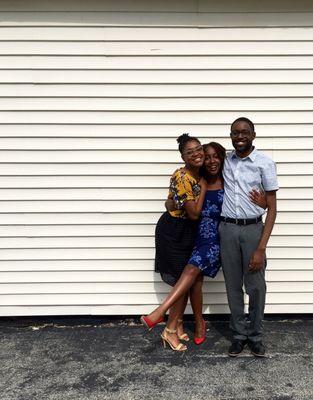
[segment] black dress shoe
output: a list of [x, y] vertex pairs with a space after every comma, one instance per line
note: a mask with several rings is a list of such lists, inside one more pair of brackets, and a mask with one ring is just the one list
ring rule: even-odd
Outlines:
[[234, 340], [229, 348], [228, 353], [229, 356], [233, 357], [237, 357], [243, 350], [245, 346], [246, 342], [246, 340]]
[[254, 356], [259, 357], [265, 357], [265, 348], [261, 341], [253, 342], [249, 341], [249, 346], [251, 350], [251, 352]]

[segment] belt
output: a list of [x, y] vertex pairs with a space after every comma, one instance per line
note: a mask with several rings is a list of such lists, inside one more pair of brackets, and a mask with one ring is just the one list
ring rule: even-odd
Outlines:
[[227, 217], [221, 216], [221, 221], [229, 223], [233, 223], [239, 225], [246, 225], [255, 224], [261, 221], [262, 221], [262, 216], [256, 217], [257, 218], [245, 219], [229, 218]]

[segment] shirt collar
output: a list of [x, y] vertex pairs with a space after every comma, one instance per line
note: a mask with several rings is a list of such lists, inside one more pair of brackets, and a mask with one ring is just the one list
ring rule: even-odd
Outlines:
[[[246, 157], [241, 160], [245, 160], [244, 159], [250, 158], [251, 161], [254, 162], [257, 156], [258, 151], [256, 151], [258, 150], [254, 147], [253, 151]], [[232, 150], [231, 155], [230, 153], [231, 158], [236, 158], [240, 159], [240, 157], [238, 157], [235, 150]]]

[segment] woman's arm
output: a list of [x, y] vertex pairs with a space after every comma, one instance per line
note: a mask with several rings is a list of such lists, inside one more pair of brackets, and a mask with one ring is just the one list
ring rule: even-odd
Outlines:
[[262, 208], [265, 209], [267, 208], [267, 203], [266, 196], [264, 191], [259, 191], [255, 189], [254, 189], [249, 193], [249, 197], [252, 203], [256, 204]]
[[203, 177], [202, 177], [199, 182], [200, 189], [200, 194], [197, 200], [194, 201], [192, 200], [185, 202], [184, 206], [187, 214], [188, 219], [195, 220], [197, 220], [200, 216], [207, 188], [207, 183]]

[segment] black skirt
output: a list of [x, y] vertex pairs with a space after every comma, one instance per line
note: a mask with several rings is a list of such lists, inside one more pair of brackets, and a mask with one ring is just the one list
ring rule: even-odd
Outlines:
[[169, 285], [174, 286], [180, 276], [190, 257], [194, 244], [197, 230], [198, 222], [182, 218], [173, 217], [166, 211], [160, 218], [156, 226], [155, 235], [155, 245], [156, 249], [155, 264], [155, 271], [160, 273], [163, 281]]

